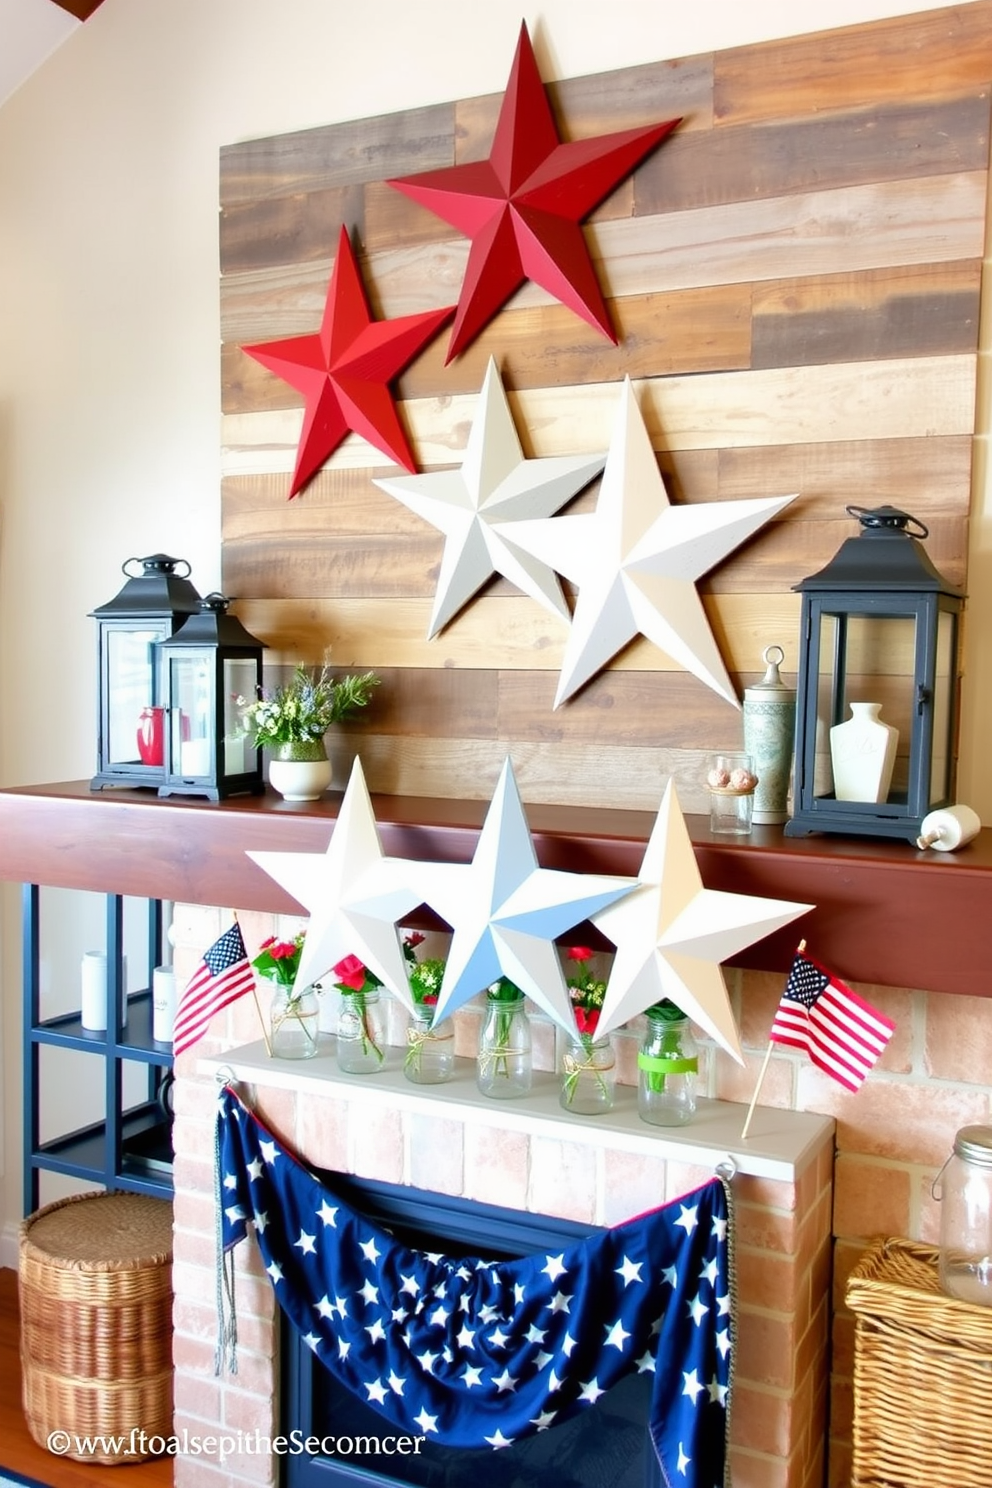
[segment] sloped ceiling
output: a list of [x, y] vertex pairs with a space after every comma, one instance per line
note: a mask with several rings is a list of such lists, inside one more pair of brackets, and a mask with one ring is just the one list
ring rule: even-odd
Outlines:
[[0, 107], [100, 5], [101, 0], [0, 0]]

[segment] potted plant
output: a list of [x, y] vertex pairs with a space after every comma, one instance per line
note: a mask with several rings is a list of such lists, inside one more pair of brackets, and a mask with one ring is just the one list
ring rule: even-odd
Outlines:
[[332, 772], [324, 737], [331, 726], [349, 719], [369, 702], [373, 688], [381, 681], [372, 671], [335, 680], [325, 663], [318, 671], [299, 663], [287, 684], [253, 701], [238, 700], [243, 706], [244, 725], [255, 746], [271, 751], [269, 778], [274, 788], [288, 800], [315, 800], [330, 786]]

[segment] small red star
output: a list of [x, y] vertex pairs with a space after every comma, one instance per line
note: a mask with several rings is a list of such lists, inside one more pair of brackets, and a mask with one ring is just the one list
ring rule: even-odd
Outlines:
[[617, 344], [580, 223], [648, 153], [677, 127], [681, 119], [574, 142], [561, 143], [526, 28], [523, 24], [489, 159], [393, 180], [389, 183], [473, 239], [446, 360], [462, 352], [522, 284], [531, 279]]
[[388, 386], [452, 314], [453, 307], [381, 321], [373, 321], [347, 230], [342, 228], [319, 333], [242, 347], [242, 350], [305, 396], [305, 414], [290, 493], [290, 499], [305, 487], [350, 431], [355, 432], [412, 473], [417, 470]]

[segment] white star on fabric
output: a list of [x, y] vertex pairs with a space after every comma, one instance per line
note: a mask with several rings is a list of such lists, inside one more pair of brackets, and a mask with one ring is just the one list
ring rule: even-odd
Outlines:
[[501, 1431], [497, 1429], [496, 1433], [490, 1437], [485, 1437], [484, 1440], [496, 1450], [506, 1447], [512, 1444], [513, 1438], [507, 1438], [502, 1435]]
[[529, 1424], [533, 1425], [537, 1431], [547, 1430], [552, 1424], [557, 1414], [555, 1411], [543, 1411], [535, 1418], [531, 1418]]
[[716, 1346], [722, 1357], [725, 1358], [730, 1351], [732, 1346], [728, 1331], [725, 1330], [717, 1333], [715, 1340]]
[[542, 1350], [536, 1356], [534, 1362], [535, 1371], [538, 1373], [553, 1361], [554, 1355]]
[[707, 1387], [710, 1401], [725, 1407], [728, 1391], [728, 1387], [719, 1383], [714, 1375]]
[[408, 1310], [403, 1307], [392, 1308], [391, 1316], [391, 1320], [395, 1323], [399, 1324], [404, 1322], [409, 1315]]
[[439, 1305], [432, 1314], [429, 1319], [430, 1324], [434, 1326], [444, 1326], [450, 1314], [450, 1309], [446, 1309]]
[[489, 1340], [491, 1346], [502, 1349], [506, 1347], [508, 1340], [508, 1336], [499, 1328], [495, 1328], [492, 1333]]
[[596, 1377], [591, 1380], [581, 1385], [578, 1401], [592, 1404], [601, 1396], [606, 1392], [599, 1386]]
[[477, 1386], [481, 1386], [483, 1382], [481, 1368], [468, 1365], [461, 1379], [467, 1390]]
[[226, 1190], [235, 1190], [237, 1186], [237, 1177], [233, 1174], [225, 1174], [223, 1180], [223, 1185]]
[[263, 1159], [268, 1166], [274, 1166], [279, 1156], [281, 1155], [276, 1144], [272, 1141], [260, 1140], [259, 1146]]
[[342, 1321], [347, 1317], [347, 1298], [336, 1297], [333, 1309]]
[[251, 1181], [257, 1181], [261, 1176], [263, 1163], [257, 1158], [253, 1158], [246, 1166], [246, 1170], [248, 1173]]
[[470, 864], [422, 863], [417, 866], [422, 899], [454, 928], [434, 1022], [452, 1013], [503, 975], [510, 979], [567, 1032], [574, 1032], [574, 1016], [554, 937], [569, 930], [634, 887], [634, 879], [540, 869], [509, 756], [507, 756]]
[[325, 1199], [322, 1203], [317, 1215], [324, 1225], [331, 1228], [336, 1228], [336, 1215], [338, 1211], [337, 1206], [330, 1206]]
[[551, 1300], [547, 1305], [548, 1309], [553, 1313], [563, 1312], [568, 1313], [570, 1309], [571, 1296], [558, 1290], [554, 1295]]
[[388, 1380], [389, 1388], [398, 1395], [402, 1396], [405, 1384], [405, 1380], [393, 1371], [391, 1371]]
[[370, 1400], [375, 1400], [377, 1404], [384, 1404], [387, 1397], [386, 1390], [379, 1379], [371, 1382], [365, 1382], [365, 1386]]
[[531, 1324], [525, 1336], [526, 1342], [531, 1343], [542, 1343], [545, 1339], [547, 1330], [541, 1329]]
[[256, 1211], [254, 1215], [254, 1222], [256, 1229], [259, 1234], [263, 1234], [269, 1222], [270, 1222], [266, 1211]]
[[697, 1226], [698, 1222], [698, 1205], [687, 1206], [680, 1203], [680, 1213], [674, 1224], [683, 1227], [687, 1235], [691, 1235]]
[[300, 1235], [297, 1241], [294, 1242], [294, 1248], [299, 1248], [304, 1255], [309, 1254], [315, 1254], [315, 1236], [308, 1234], [301, 1229]]
[[712, 1233], [718, 1241], [722, 1243], [726, 1240], [727, 1234], [728, 1221], [724, 1218], [718, 1218], [714, 1216], [711, 1221]]
[[311, 1333], [303, 1334], [303, 1340], [315, 1354], [321, 1341], [318, 1336]]
[[379, 1291], [368, 1279], [358, 1291], [367, 1304], [378, 1303], [379, 1299]]
[[339, 1359], [346, 1359], [351, 1347], [351, 1343], [348, 1340], [338, 1339], [338, 1343]]
[[615, 1274], [622, 1276], [626, 1286], [635, 1281], [639, 1282], [642, 1280], [641, 1275], [641, 1263], [634, 1263], [630, 1261], [628, 1257], [624, 1255], [621, 1266], [615, 1269]]
[[426, 1350], [424, 1353], [415, 1356], [422, 1369], [427, 1373], [433, 1373], [433, 1365], [440, 1355]]
[[685, 1476], [688, 1467], [691, 1463], [691, 1458], [686, 1455], [683, 1448], [683, 1445], [680, 1441], [678, 1449], [677, 1469], [680, 1475]]
[[561, 1343], [561, 1347], [566, 1357], [570, 1356], [576, 1345], [576, 1341], [570, 1334], [566, 1334]]
[[718, 1309], [718, 1316], [724, 1316], [729, 1315], [731, 1308], [731, 1297], [729, 1293], [716, 1298]]
[[396, 498], [446, 536], [428, 632], [429, 639], [445, 627], [494, 574], [499, 574], [567, 623], [570, 613], [553, 568], [515, 545], [514, 527], [521, 518], [549, 519], [601, 471], [606, 457], [568, 456], [525, 459], [495, 361], [490, 358], [462, 468], [374, 480], [373, 484]]
[[328, 1319], [334, 1316], [335, 1310], [334, 1305], [330, 1303], [329, 1297], [325, 1294], [323, 1298], [314, 1305], [320, 1316]]
[[496, 1320], [498, 1316], [498, 1309], [490, 1304], [483, 1304], [479, 1309], [479, 1320], [484, 1326]]
[[719, 1267], [717, 1259], [713, 1258], [702, 1267], [699, 1279], [707, 1281], [712, 1285], [717, 1281], [719, 1273]]
[[699, 1327], [704, 1318], [707, 1316], [708, 1310], [707, 1306], [703, 1303], [698, 1293], [695, 1298], [687, 1304], [689, 1312], [695, 1326]]
[[420, 1430], [425, 1436], [428, 1432], [437, 1432], [437, 1416], [431, 1415], [427, 1412], [426, 1408], [422, 1407], [418, 1415], [413, 1418]]
[[511, 1392], [515, 1392], [517, 1385], [517, 1378], [511, 1374], [508, 1368], [504, 1368], [503, 1372], [499, 1375], [493, 1377], [492, 1383], [497, 1387], [498, 1393]]
[[637, 1361], [637, 1373], [649, 1372], [656, 1373], [656, 1361], [654, 1356], [649, 1352], [645, 1352]]
[[[556, 1256], [546, 1256], [546, 1264], [542, 1269], [542, 1274], [546, 1274], [551, 1282], [556, 1281], [561, 1275], [565, 1274], [567, 1269], [563, 1263], [564, 1252]], [[559, 1291], [556, 1296], [563, 1296]], [[555, 1310], [553, 1303], [551, 1310]]]
[[677, 1288], [678, 1283], [677, 1270], [675, 1266], [669, 1266], [662, 1270], [662, 1279], [669, 1284], [673, 1289]]
[[466, 1280], [470, 1280], [471, 1272], [462, 1264], [456, 1270], [455, 1274], [459, 1279]]
[[240, 1204], [226, 1207], [224, 1212], [229, 1222], [233, 1224], [235, 1221], [246, 1218], [245, 1211]]
[[624, 383], [595, 513], [518, 523], [514, 534], [519, 545], [577, 583], [579, 588], [554, 707], [573, 695], [639, 634], [647, 638], [676, 663], [736, 707], [740, 706], [695, 586], [697, 582], [794, 499], [795, 494], [783, 497], [671, 505], [629, 376]]
[[369, 1334], [370, 1342], [374, 1343], [385, 1340], [386, 1333], [381, 1319], [376, 1319], [371, 1325], [367, 1325], [364, 1330]]
[[265, 1268], [274, 1285], [283, 1280], [283, 1274], [280, 1266], [275, 1260], [271, 1260]]
[[649, 839], [639, 874], [639, 887], [621, 901], [591, 915], [593, 921], [617, 946], [596, 1036], [610, 1032], [662, 998], [668, 998], [721, 1045], [741, 1065], [744, 1061], [725, 978], [719, 963], [807, 912], [812, 905], [705, 889], [674, 785], [669, 781]]
[[457, 1344], [462, 1348], [467, 1348], [474, 1347], [475, 1330], [470, 1330], [467, 1325], [464, 1325], [456, 1337]]
[[522, 1284], [516, 1283], [513, 1288], [515, 1305], [519, 1306], [525, 1301], [526, 1290]]
[[368, 1262], [374, 1265], [381, 1255], [373, 1237], [365, 1242], [359, 1242], [359, 1247]]
[[414, 1009], [396, 923], [422, 902], [414, 881], [417, 865], [384, 856], [360, 760], [356, 759], [327, 850], [324, 854], [250, 851], [247, 855], [309, 912], [310, 918], [294, 986], [305, 987], [315, 983], [346, 955], [357, 955], [408, 1009]]
[[696, 1404], [699, 1394], [704, 1392], [705, 1386], [699, 1382], [697, 1371], [694, 1370], [689, 1373], [683, 1372], [684, 1384], [682, 1394], [689, 1397], [694, 1405]]
[[624, 1341], [632, 1335], [622, 1328], [622, 1320], [617, 1320], [613, 1325], [607, 1327], [604, 1347], [613, 1346], [622, 1352]]
[[414, 1275], [406, 1275], [401, 1273], [400, 1280], [400, 1292], [411, 1294], [415, 1297], [419, 1295], [419, 1283]]

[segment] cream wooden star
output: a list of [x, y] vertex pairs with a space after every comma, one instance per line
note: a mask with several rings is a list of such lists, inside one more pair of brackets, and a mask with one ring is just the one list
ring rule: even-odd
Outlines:
[[303, 987], [323, 978], [339, 960], [350, 954], [357, 955], [408, 1008], [413, 1009], [405, 962], [396, 926], [423, 898], [415, 883], [418, 864], [384, 856], [361, 763], [356, 757], [349, 782], [327, 851], [322, 854], [302, 853], [248, 852], [248, 856], [311, 914], [295, 984]]
[[558, 706], [583, 686], [635, 637], [640, 634], [736, 707], [740, 706], [694, 583], [790, 503], [796, 496], [671, 505], [629, 378], [624, 383], [595, 513], [519, 523], [514, 540], [580, 586], [554, 705]]
[[812, 909], [812, 905], [705, 889], [673, 783], [669, 782], [644, 855], [637, 889], [623, 900], [592, 914], [591, 919], [617, 947], [596, 1034], [608, 1033], [663, 998], [668, 998], [743, 1065], [742, 1051], [720, 963]]
[[376, 484], [446, 535], [428, 637], [438, 634], [493, 575], [499, 573], [525, 593], [568, 622], [569, 610], [553, 568], [516, 545], [514, 531], [520, 519], [550, 518], [602, 470], [606, 456], [525, 458], [495, 362], [490, 358], [480, 398], [480, 406], [468, 440], [464, 462], [459, 469], [375, 480]]
[[418, 873], [424, 900], [452, 927], [453, 935], [435, 1018], [447, 1016], [503, 975], [510, 979], [568, 1033], [575, 1029], [569, 996], [554, 939], [634, 889], [636, 880], [604, 875], [588, 875], [540, 869], [509, 757], [504, 766], [470, 865], [420, 863]]

